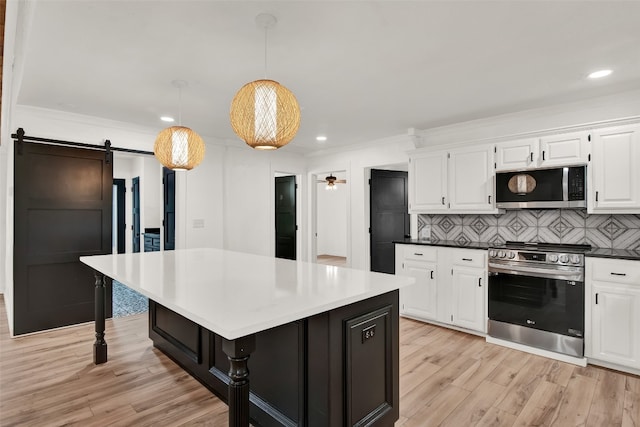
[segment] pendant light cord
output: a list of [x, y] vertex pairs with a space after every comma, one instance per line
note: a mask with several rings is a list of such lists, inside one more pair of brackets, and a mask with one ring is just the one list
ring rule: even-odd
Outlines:
[[268, 29], [268, 25], [265, 25], [265, 34], [264, 53], [264, 78], [267, 79], [267, 47]]
[[182, 87], [178, 88], [179, 92], [178, 100], [179, 102], [179, 116], [178, 125], [181, 126], [182, 126], [181, 121], [181, 117], [182, 101], [182, 97], [181, 95], [182, 91]]

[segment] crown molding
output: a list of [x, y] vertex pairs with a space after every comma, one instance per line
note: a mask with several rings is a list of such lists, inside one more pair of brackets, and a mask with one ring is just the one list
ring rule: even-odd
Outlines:
[[521, 111], [417, 131], [414, 133], [420, 136], [418, 148], [448, 148], [476, 143], [495, 142], [559, 133], [592, 129], [596, 127], [613, 126], [637, 122], [640, 118], [640, 89], [618, 94]]

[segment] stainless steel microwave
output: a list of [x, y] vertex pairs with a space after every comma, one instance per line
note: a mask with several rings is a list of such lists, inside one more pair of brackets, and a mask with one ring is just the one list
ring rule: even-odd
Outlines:
[[572, 167], [565, 167], [508, 172], [496, 172], [496, 208], [507, 209], [529, 208], [536, 209], [559, 208], [586, 208], [586, 166], [576, 166]]

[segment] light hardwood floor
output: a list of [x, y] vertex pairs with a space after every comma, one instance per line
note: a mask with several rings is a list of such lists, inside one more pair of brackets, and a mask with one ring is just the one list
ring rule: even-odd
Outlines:
[[330, 255], [318, 255], [317, 257], [317, 261], [316, 261], [318, 264], [331, 265], [335, 266], [342, 267], [346, 266], [346, 257]]
[[[400, 375], [400, 419], [395, 426], [578, 426], [640, 426], [640, 377], [594, 367], [581, 368], [489, 344], [482, 338], [402, 318], [401, 323]], [[191, 425], [226, 426], [227, 406], [155, 348], [147, 337], [147, 316], [143, 314], [107, 321], [106, 337], [109, 344], [109, 362], [99, 366], [92, 365], [93, 324], [87, 324], [14, 339], [9, 338], [4, 303], [0, 297], [0, 425], [49, 426], [71, 425], [80, 426], [168, 426]]]

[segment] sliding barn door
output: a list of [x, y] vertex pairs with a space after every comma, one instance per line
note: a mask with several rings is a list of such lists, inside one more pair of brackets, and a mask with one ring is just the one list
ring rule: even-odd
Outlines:
[[[16, 144], [15, 148], [14, 263], [14, 334], [21, 334], [90, 321], [94, 319], [94, 278], [92, 269], [79, 262], [79, 256], [111, 253], [112, 213], [112, 162], [105, 162], [105, 152], [100, 151], [39, 144]], [[111, 315], [111, 285], [110, 280], [107, 287], [107, 314]]]

